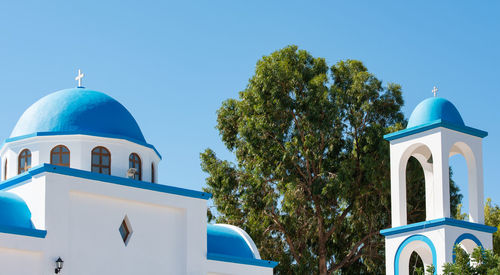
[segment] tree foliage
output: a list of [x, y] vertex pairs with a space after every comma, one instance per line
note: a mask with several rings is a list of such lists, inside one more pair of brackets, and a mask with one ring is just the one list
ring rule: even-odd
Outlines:
[[443, 269], [444, 275], [495, 275], [500, 274], [500, 256], [494, 254], [492, 250], [484, 250], [480, 247], [476, 247], [472, 253], [472, 255], [466, 254], [468, 253], [457, 245], [454, 249], [454, 252], [456, 256], [454, 263], [446, 263]]
[[491, 199], [492, 198], [488, 198], [484, 209], [485, 220], [485, 224], [489, 226], [497, 227], [497, 231], [493, 234], [493, 250], [496, 255], [500, 256], [500, 207], [497, 205], [493, 205]]
[[[383, 85], [360, 61], [352, 60], [341, 61], [330, 67], [323, 58], [315, 58], [306, 51], [290, 46], [259, 59], [254, 74], [245, 90], [239, 93], [239, 99], [226, 99], [218, 111], [217, 127], [227, 148], [235, 154], [237, 164], [218, 158], [210, 148], [201, 154], [202, 168], [208, 174], [206, 192], [213, 193], [213, 201], [217, 209], [216, 222], [230, 223], [241, 227], [249, 233], [260, 249], [261, 256], [281, 262], [275, 270], [280, 274], [324, 274], [343, 273], [347, 274], [384, 273], [384, 242], [378, 231], [390, 226], [390, 192], [389, 147], [382, 135], [404, 128], [406, 121], [401, 111], [403, 103], [401, 87], [396, 84]], [[411, 160], [408, 165], [410, 177], [408, 183], [409, 222], [425, 220], [424, 180], [423, 172], [417, 161]]]

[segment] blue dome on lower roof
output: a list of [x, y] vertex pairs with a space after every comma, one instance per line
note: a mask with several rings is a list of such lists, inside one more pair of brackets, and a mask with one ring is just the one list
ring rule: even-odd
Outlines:
[[127, 109], [117, 101], [111, 97], [101, 92], [80, 88], [72, 88], [58, 91], [43, 97], [28, 108], [19, 119], [10, 136], [11, 138], [43, 132], [56, 133], [61, 132], [77, 134], [90, 134], [120, 137], [146, 143], [145, 139], [136, 121]]
[[31, 213], [28, 207], [22, 198], [15, 194], [3, 191], [0, 191], [0, 226], [5, 226], [18, 227], [32, 229], [34, 228], [31, 219]]
[[207, 224], [207, 252], [232, 257], [251, 259], [257, 259], [261, 256], [256, 256], [252, 249], [255, 245], [251, 239], [243, 230], [231, 225], [217, 224]]
[[418, 104], [416, 108], [413, 111], [409, 119], [408, 123], [407, 128], [410, 128], [427, 124], [438, 121], [455, 125], [460, 126], [465, 126], [464, 122], [460, 114], [455, 106], [449, 101], [443, 98], [437, 97], [432, 97], [425, 100]]

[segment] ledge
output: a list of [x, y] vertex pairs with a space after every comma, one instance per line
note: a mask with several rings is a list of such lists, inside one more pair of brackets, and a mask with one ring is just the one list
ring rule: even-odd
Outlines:
[[440, 226], [452, 226], [456, 227], [469, 229], [483, 232], [492, 233], [496, 232], [498, 228], [489, 226], [482, 224], [474, 223], [466, 221], [452, 219], [450, 218], [442, 218], [428, 221], [420, 222], [402, 226], [381, 230], [380, 234], [384, 236], [388, 236], [417, 230], [435, 227]]
[[31, 168], [26, 172], [4, 181], [0, 183], [0, 190], [7, 190], [19, 185], [37, 175], [46, 172], [82, 178], [116, 184], [129, 187], [154, 191], [188, 197], [208, 200], [213, 196], [209, 193], [203, 192], [171, 186], [164, 185], [136, 180], [115, 176], [102, 174], [66, 167], [48, 164], [42, 164]]
[[487, 137], [488, 133], [484, 131], [466, 126], [461, 126], [448, 123], [439, 119], [426, 124], [421, 125], [409, 128], [392, 133], [384, 135], [384, 139], [389, 141], [401, 138], [418, 133], [429, 130], [434, 128], [441, 127], [468, 134], [471, 135], [482, 138]]
[[32, 229], [19, 227], [0, 225], [0, 233], [4, 233], [11, 234], [27, 236], [39, 238], [45, 238], [47, 231], [45, 230]]
[[4, 144], [7, 143], [25, 139], [33, 137], [44, 136], [70, 135], [85, 135], [98, 137], [109, 138], [119, 139], [126, 140], [133, 143], [150, 148], [157, 154], [160, 159], [163, 158], [153, 145], [149, 144], [145, 142], [124, 136], [118, 135], [105, 134], [92, 132], [76, 131], [61, 131], [59, 132], [37, 132], [30, 134], [15, 137], [7, 138], [4, 142]]
[[241, 258], [237, 257], [233, 257], [215, 253], [208, 253], [207, 256], [207, 260], [220, 261], [224, 262], [228, 262], [240, 264], [251, 265], [265, 267], [269, 268], [273, 268], [278, 265], [278, 262], [271, 261], [258, 259]]

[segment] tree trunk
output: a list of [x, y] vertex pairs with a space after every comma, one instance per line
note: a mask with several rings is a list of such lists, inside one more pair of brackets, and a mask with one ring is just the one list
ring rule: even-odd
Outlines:
[[327, 275], [327, 270], [326, 259], [326, 255], [320, 255], [319, 258], [319, 274], [322, 275]]

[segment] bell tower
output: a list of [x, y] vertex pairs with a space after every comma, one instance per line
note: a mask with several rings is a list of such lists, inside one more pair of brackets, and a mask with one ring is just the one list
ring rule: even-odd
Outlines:
[[[440, 274], [444, 263], [453, 261], [453, 247], [458, 244], [469, 253], [477, 246], [492, 249], [492, 234], [497, 228], [484, 225], [484, 209], [482, 149], [482, 139], [487, 136], [487, 132], [466, 126], [455, 106], [448, 100], [438, 97], [433, 97], [420, 102], [411, 115], [406, 129], [383, 136], [390, 142], [391, 180], [391, 217], [392, 227], [381, 231], [385, 237], [386, 257], [386, 274], [409, 275], [409, 260], [413, 252], [418, 253], [425, 266], [434, 265], [436, 274]], [[469, 217], [467, 222], [450, 218], [449, 157], [460, 153], [466, 160], [468, 172]], [[406, 167], [410, 157], [416, 158], [424, 169], [425, 189], [426, 221], [407, 225], [406, 174]]]

